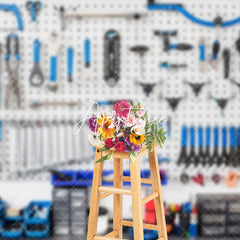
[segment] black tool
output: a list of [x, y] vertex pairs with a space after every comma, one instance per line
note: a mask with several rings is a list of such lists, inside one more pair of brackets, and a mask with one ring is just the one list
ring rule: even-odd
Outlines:
[[159, 98], [161, 99], [165, 99], [168, 103], [172, 110], [175, 111], [177, 108], [181, 100], [185, 99], [187, 97], [186, 93], [183, 97], [175, 98], [176, 97], [171, 98], [168, 98], [164, 96], [163, 96], [161, 93]]
[[213, 153], [210, 159], [209, 165], [212, 166], [214, 164], [218, 164], [219, 158], [219, 129], [218, 127], [214, 127], [214, 144]]
[[196, 97], [198, 97], [202, 89], [205, 85], [210, 84], [210, 81], [209, 81], [205, 83], [195, 83], [184, 81], [184, 83], [188, 84], [192, 89]]
[[231, 126], [233, 127], [230, 127], [230, 143], [229, 160], [229, 165], [235, 167], [237, 167], [239, 163], [238, 164], [239, 160], [238, 162], [239, 155], [237, 151], [237, 133], [235, 127]]
[[181, 137], [181, 150], [177, 163], [178, 165], [183, 164], [187, 164], [187, 159], [188, 161], [187, 154], [187, 128], [186, 126], [182, 126]]
[[227, 151], [227, 129], [224, 125], [224, 127], [222, 127], [222, 153], [220, 155], [220, 159], [221, 157], [220, 163], [222, 163], [226, 165], [229, 157]]
[[108, 30], [104, 36], [104, 78], [106, 82], [110, 87], [114, 87], [117, 83], [120, 77], [120, 36], [118, 32], [114, 30]]
[[211, 59], [212, 67], [215, 68], [217, 67], [218, 59], [220, 48], [220, 43], [218, 39], [214, 41], [212, 48], [212, 54]]
[[229, 78], [230, 66], [230, 49], [226, 48], [223, 50], [223, 63], [224, 73], [224, 77], [225, 79]]
[[205, 154], [203, 150], [203, 129], [200, 125], [200, 127], [198, 127], [198, 155], [196, 157], [195, 162], [195, 166], [199, 165], [200, 164], [205, 165]]
[[158, 84], [156, 83], [147, 83], [137, 82], [143, 89], [143, 90], [146, 95], [146, 96], [150, 96], [148, 95], [152, 92], [153, 88]]
[[167, 51], [166, 52], [172, 49], [180, 50], [181, 51], [185, 51], [193, 49], [193, 45], [185, 43], [180, 43], [174, 44], [170, 43], [170, 36], [175, 36], [177, 35], [177, 31], [176, 30], [170, 31], [165, 31], [157, 30], [153, 33], [157, 36], [162, 36], [163, 38], [163, 51]]
[[232, 79], [231, 82], [232, 83], [236, 85], [236, 87], [237, 85], [240, 91], [240, 83]]
[[204, 161], [202, 163], [203, 167], [204, 166], [210, 163], [210, 159], [211, 159], [210, 155], [210, 151], [211, 137], [211, 129], [208, 125], [206, 128], [205, 148]]
[[190, 129], [190, 151], [188, 156], [187, 161], [186, 167], [188, 167], [192, 164], [194, 164], [196, 166], [198, 164], [195, 152], [195, 130], [193, 126], [191, 126]]
[[[238, 52], [240, 56], [240, 33], [239, 31], [239, 36], [237, 40], [236, 41], [235, 46], [236, 44], [236, 49]], [[240, 62], [239, 64], [239, 70], [240, 68]]]
[[231, 97], [227, 98], [216, 98], [210, 95], [210, 99], [212, 99], [216, 101], [217, 103], [217, 104], [221, 110], [221, 115], [224, 116], [224, 111], [226, 106], [229, 101], [235, 98], [235, 97], [234, 93]]
[[26, 4], [26, 8], [29, 12], [31, 17], [31, 19], [34, 23], [35, 21], [36, 23], [37, 17], [38, 16], [40, 11], [42, 8], [42, 3], [39, 1], [28, 1]]

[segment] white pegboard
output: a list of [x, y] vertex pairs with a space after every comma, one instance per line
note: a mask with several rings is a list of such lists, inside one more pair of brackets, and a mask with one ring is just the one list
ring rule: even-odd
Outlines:
[[[43, 1], [43, 6], [36, 25], [31, 22], [29, 14], [25, 8], [25, 1], [20, 0], [16, 2], [21, 10], [24, 23], [24, 32], [18, 32], [20, 39], [20, 51], [22, 59], [20, 65], [20, 84], [23, 108], [19, 110], [7, 110], [2, 107], [0, 111], [0, 118], [3, 122], [3, 138], [0, 144], [2, 162], [4, 162], [2, 179], [8, 178], [11, 153], [16, 155], [14, 126], [13, 119], [18, 125], [22, 121], [47, 121], [51, 122], [55, 120], [59, 123], [71, 120], [75, 122], [83, 117], [91, 103], [95, 100], [129, 99], [142, 101], [149, 110], [151, 116], [158, 117], [171, 117], [171, 137], [167, 141], [163, 149], [159, 150], [159, 155], [170, 158], [171, 162], [162, 164], [174, 181], [178, 181], [178, 176], [184, 170], [175, 165], [180, 151], [180, 142], [181, 128], [183, 124], [198, 126], [228, 126], [233, 125], [238, 127], [240, 114], [239, 95], [239, 89], [228, 80], [223, 80], [223, 71], [222, 50], [217, 70], [213, 70], [209, 64], [213, 41], [219, 37], [221, 44], [221, 51], [225, 46], [231, 49], [231, 64], [230, 77], [238, 81], [240, 72], [239, 67], [240, 58], [235, 49], [235, 42], [237, 38], [240, 25], [238, 24], [228, 28], [208, 28], [194, 24], [177, 12], [147, 11], [145, 0], [117, 0], [113, 1], [99, 0], [66, 1], [60, 0]], [[147, 16], [138, 20], [122, 18], [96, 18], [70, 19], [66, 21], [66, 28], [62, 33], [63, 42], [58, 55], [58, 91], [54, 93], [48, 90], [46, 86], [49, 78], [49, 57], [47, 39], [48, 32], [54, 29], [61, 31], [59, 14], [58, 9], [62, 4], [68, 12], [75, 9], [82, 11], [120, 11], [147, 13]], [[120, 79], [116, 87], [109, 87], [103, 79], [103, 36], [109, 29], [114, 29], [119, 32], [121, 38], [120, 43], [121, 66]], [[210, 5], [208, 1], [204, 0], [200, 2], [187, 0], [181, 1], [187, 9], [197, 16], [206, 19], [212, 20], [219, 14], [225, 21], [239, 16], [239, 10], [240, 6], [237, 0], [225, 1], [212, 1]], [[42, 44], [41, 59], [41, 67], [44, 73], [45, 81], [44, 85], [39, 88], [30, 87], [29, 78], [33, 63], [33, 40], [39, 38]], [[168, 53], [163, 51], [163, 39], [154, 35], [153, 30], [164, 30], [178, 30], [178, 36], [169, 38], [173, 43], [186, 42], [194, 45], [194, 50], [187, 52], [179, 52], [171, 49]], [[32, 101], [82, 101], [82, 105], [78, 107], [44, 107], [34, 110], [29, 107]], [[149, 50], [144, 57], [144, 79], [140, 79], [140, 57], [128, 50], [136, 44], [143, 44], [148, 46]], [[91, 40], [91, 78], [87, 79], [84, 67], [84, 52], [83, 45], [86, 38]], [[73, 83], [67, 82], [66, 57], [66, 51], [69, 46], [74, 47], [74, 64]], [[209, 92], [216, 97], [228, 97], [236, 93], [235, 99], [229, 102], [225, 110], [225, 116], [222, 117], [215, 101], [208, 99]], [[199, 41], [202, 36], [205, 40], [206, 46], [206, 73], [199, 72], [198, 47]], [[187, 94], [187, 98], [181, 101], [176, 111], [173, 112], [166, 101], [159, 98], [160, 93], [166, 97], [180, 97]], [[159, 63], [166, 61], [173, 63], [185, 63], [189, 66], [185, 70], [171, 71], [159, 68]], [[12, 28], [16, 26], [15, 17], [8, 13], [0, 12], [0, 21], [5, 28]], [[194, 96], [192, 89], [183, 81], [196, 82], [196, 83], [211, 81], [211, 85], [205, 85], [198, 98]], [[146, 83], [159, 83], [147, 98], [143, 92], [142, 87], [136, 84], [136, 79]], [[3, 65], [2, 81], [4, 90], [8, 80], [5, 66]], [[5, 45], [5, 37], [9, 31], [4, 30], [0, 40]], [[45, 179], [48, 174], [37, 175], [36, 180]], [[80, 167], [92, 169], [94, 164], [84, 164]], [[148, 168], [147, 160], [143, 160], [143, 167]], [[112, 163], [107, 161], [106, 168], [112, 168]], [[210, 175], [215, 169], [204, 170]], [[5, 91], [1, 91], [5, 99]], [[228, 168], [220, 170], [227, 172]], [[195, 170], [190, 168], [189, 171]]]

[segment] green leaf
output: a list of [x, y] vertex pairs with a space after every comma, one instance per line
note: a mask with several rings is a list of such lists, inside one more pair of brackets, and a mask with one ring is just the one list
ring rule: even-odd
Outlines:
[[100, 162], [107, 161], [105, 160], [110, 160], [112, 157], [113, 152], [110, 153], [103, 157], [98, 160], [95, 164], [99, 163]]
[[134, 151], [129, 151], [129, 158], [132, 164], [134, 162], [138, 154], [139, 153], [132, 152]]
[[109, 150], [111, 149], [106, 146], [104, 146], [98, 151], [100, 152], [107, 151], [105, 150]]

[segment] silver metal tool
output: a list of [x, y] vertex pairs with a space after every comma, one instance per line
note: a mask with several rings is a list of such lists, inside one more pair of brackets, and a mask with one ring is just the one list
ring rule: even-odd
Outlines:
[[35, 101], [29, 105], [31, 106], [29, 107], [33, 108], [37, 108], [45, 106], [67, 106], [72, 107], [81, 105], [83, 103], [80, 101], [68, 101], [70, 102], [62, 101], [56, 101], [52, 102], [48, 101]]
[[34, 65], [31, 73], [30, 76], [29, 80], [32, 87], [33, 86], [38, 87], [42, 85], [44, 81], [44, 77], [40, 66], [40, 56], [41, 44], [39, 40], [37, 39], [35, 39], [33, 48], [34, 48], [33, 58], [34, 62]]
[[[10, 107], [9, 106], [9, 98], [12, 92], [13, 93], [14, 93], [17, 99], [17, 104], [18, 108], [20, 108], [21, 102], [19, 84], [19, 72], [20, 58], [21, 60], [19, 53], [19, 39], [17, 35], [15, 34], [10, 34], [7, 36], [6, 49], [6, 54], [5, 56], [6, 66], [9, 78], [9, 82], [7, 86], [6, 92], [5, 103], [6, 108]], [[11, 57], [11, 41], [14, 41], [14, 49], [15, 67], [11, 67], [11, 62], [13, 61], [10, 61]]]

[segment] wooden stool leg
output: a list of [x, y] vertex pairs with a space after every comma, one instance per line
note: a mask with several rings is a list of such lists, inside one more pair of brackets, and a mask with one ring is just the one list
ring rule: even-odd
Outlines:
[[[113, 199], [113, 209], [114, 207], [113, 214], [113, 231], [115, 231], [118, 233], [116, 237], [117, 237], [120, 239], [122, 239], [122, 226], [120, 223], [120, 222], [122, 219], [122, 210], [123, 200], [122, 202], [123, 197], [122, 194], [114, 194]], [[121, 177], [123, 174], [123, 159], [118, 158], [114, 158], [114, 180], [113, 178], [115, 188], [123, 188], [123, 181], [122, 183]]]
[[157, 151], [156, 147], [155, 147], [149, 156], [150, 171], [151, 171], [152, 184], [153, 192], [158, 192], [160, 196], [154, 199], [155, 209], [156, 218], [158, 227], [158, 231], [159, 239], [163, 239], [166, 240], [168, 239], [167, 234], [164, 208], [162, 194], [161, 186], [161, 182], [160, 178], [158, 160]]
[[[97, 227], [99, 210], [100, 194], [100, 193], [98, 190], [98, 189], [102, 182], [103, 162], [101, 162], [94, 165], [94, 169], [92, 187], [91, 200], [89, 218], [88, 229], [87, 240], [93, 240], [97, 232]], [[99, 159], [100, 159], [102, 155], [103, 154], [96, 151], [95, 156], [95, 162]]]
[[138, 156], [133, 163], [130, 163], [131, 183], [132, 201], [133, 223], [134, 239], [137, 240], [144, 240], [143, 231], [143, 221], [142, 202], [141, 185], [140, 166], [140, 159]]

